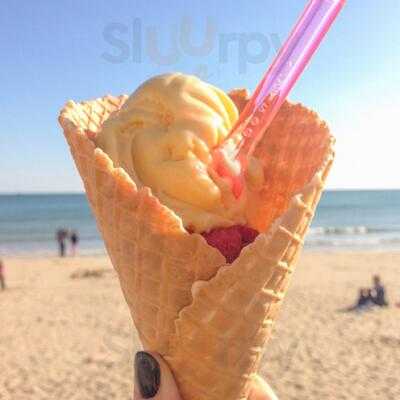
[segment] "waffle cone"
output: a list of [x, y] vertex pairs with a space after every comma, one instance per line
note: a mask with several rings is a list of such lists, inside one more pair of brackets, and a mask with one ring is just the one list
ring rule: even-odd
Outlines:
[[[271, 334], [272, 326], [284, 295], [307, 230], [321, 194], [333, 158], [332, 139], [326, 126], [315, 113], [300, 105], [285, 104], [257, 148], [255, 155], [262, 163], [267, 183], [258, 196], [249, 194], [254, 206], [248, 216], [250, 225], [262, 232], [252, 244], [243, 249], [239, 257], [229, 266], [218, 250], [209, 246], [200, 234], [187, 234], [179, 217], [160, 203], [148, 187], [139, 188], [122, 169], [114, 167], [108, 156], [93, 144], [92, 139], [110, 114], [120, 108], [127, 98], [107, 96], [93, 101], [80, 103], [68, 102], [61, 112], [59, 119], [76, 165], [83, 180], [88, 199], [112, 262], [119, 276], [120, 284], [144, 348], [161, 353], [170, 365], [177, 381], [184, 400], [232, 400], [247, 399], [253, 377], [257, 370], [264, 346]], [[246, 91], [232, 91], [232, 98], [241, 109], [246, 101]]]

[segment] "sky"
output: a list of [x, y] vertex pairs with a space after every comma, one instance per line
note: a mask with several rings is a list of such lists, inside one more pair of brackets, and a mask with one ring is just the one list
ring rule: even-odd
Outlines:
[[[50, 0], [24, 1], [2, 0], [0, 4], [0, 112], [0, 192], [80, 192], [82, 187], [57, 120], [58, 112], [67, 100], [86, 100], [109, 94], [132, 93], [138, 85], [155, 74], [176, 71], [194, 74], [225, 90], [244, 86], [253, 91], [305, 5], [305, 0], [251, 0], [244, 2], [205, 0], [200, 1], [168, 0], [137, 1], [127, 0], [112, 1]], [[400, 136], [398, 118], [400, 111], [400, 0], [348, 0], [346, 6], [290, 95], [291, 101], [299, 101], [316, 110], [329, 125], [337, 140], [337, 158], [327, 186], [336, 189], [365, 188], [400, 188]]]

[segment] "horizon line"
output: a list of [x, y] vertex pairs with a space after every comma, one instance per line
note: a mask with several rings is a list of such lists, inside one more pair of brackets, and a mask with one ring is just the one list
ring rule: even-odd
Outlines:
[[[81, 195], [86, 194], [85, 191], [53, 191], [55, 192], [47, 191], [19, 191], [1, 192], [0, 190], [0, 196], [15, 196], [22, 195], [20, 196], [29, 195]], [[339, 191], [396, 191], [400, 191], [400, 186], [399, 188], [390, 188], [327, 188], [323, 190], [328, 192]]]

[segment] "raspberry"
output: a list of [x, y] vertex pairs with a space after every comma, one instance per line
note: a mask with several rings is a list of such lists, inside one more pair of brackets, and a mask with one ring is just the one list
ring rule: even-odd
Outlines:
[[210, 246], [217, 248], [226, 259], [227, 263], [232, 263], [237, 258], [244, 247], [253, 242], [259, 233], [255, 230], [246, 226], [236, 225], [226, 228], [216, 228], [208, 232], [203, 232], [202, 235]]

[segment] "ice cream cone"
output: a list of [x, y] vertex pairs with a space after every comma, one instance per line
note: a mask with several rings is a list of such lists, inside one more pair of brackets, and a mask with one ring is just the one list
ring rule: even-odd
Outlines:
[[[144, 348], [161, 353], [172, 367], [184, 400], [247, 399], [250, 383], [257, 370], [263, 347], [271, 333], [271, 329], [318, 201], [333, 158], [332, 139], [326, 126], [315, 114], [302, 106], [286, 103], [258, 147], [255, 156], [262, 162], [267, 183], [260, 196], [254, 196], [254, 211], [250, 216], [251, 224], [262, 232], [254, 242], [243, 249], [239, 257], [229, 266], [218, 250], [208, 245], [201, 235], [187, 233], [179, 217], [158, 201], [147, 187], [139, 188], [122, 169], [114, 167], [108, 156], [94, 145], [93, 138], [106, 118], [124, 103], [126, 96], [116, 97], [109, 96], [90, 102], [78, 103], [68, 102], [61, 112], [59, 120], [84, 183], [89, 201], [112, 262], [118, 274], [123, 292]], [[242, 100], [246, 92], [238, 91], [232, 98], [239, 96]]]

